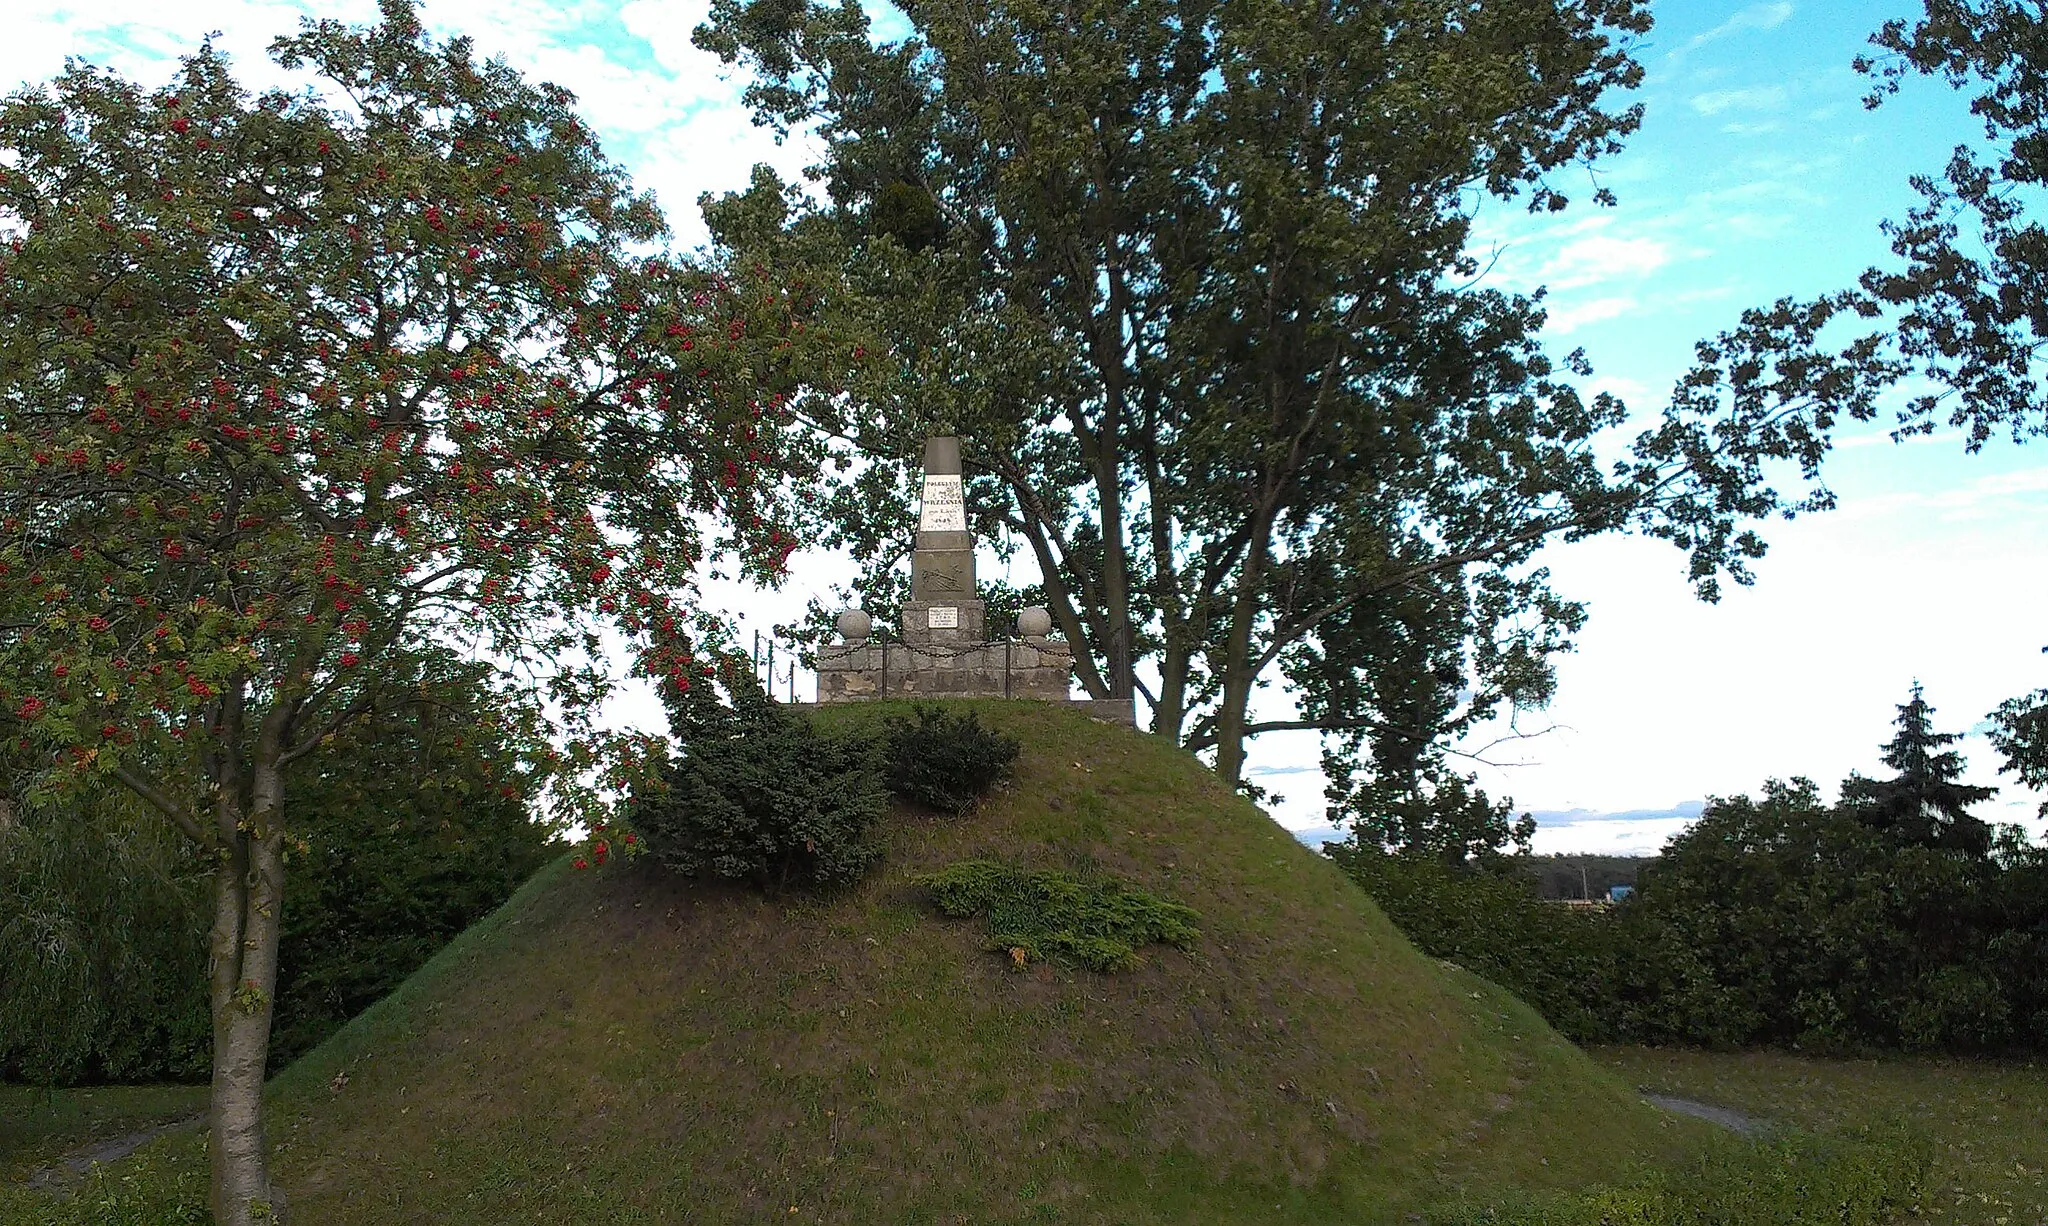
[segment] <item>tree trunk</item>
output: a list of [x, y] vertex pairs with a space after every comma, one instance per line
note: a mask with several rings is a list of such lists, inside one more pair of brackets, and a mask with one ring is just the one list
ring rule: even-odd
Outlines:
[[1242, 779], [1246, 755], [1245, 742], [1249, 699], [1255, 678], [1251, 660], [1251, 635], [1258, 613], [1260, 587], [1264, 582], [1264, 567], [1274, 514], [1272, 499], [1268, 499], [1257, 515], [1238, 581], [1221, 668], [1221, 694], [1215, 721], [1217, 774], [1234, 788]]
[[1246, 713], [1250, 688], [1250, 678], [1244, 675], [1245, 670], [1239, 667], [1231, 669], [1225, 678], [1215, 724], [1217, 751], [1215, 769], [1226, 784], [1235, 787], [1241, 782], [1245, 761], [1245, 741]]
[[1111, 437], [1102, 448], [1106, 458], [1097, 466], [1097, 487], [1104, 554], [1102, 583], [1105, 602], [1105, 637], [1104, 648], [1109, 698], [1129, 699], [1133, 692], [1133, 634], [1131, 624], [1128, 562], [1126, 554], [1125, 521], [1121, 498], [1116, 441]]
[[1186, 687], [1189, 673], [1190, 657], [1174, 627], [1169, 624], [1161, 657], [1161, 679], [1158, 699], [1154, 706], [1152, 730], [1153, 734], [1170, 737], [1176, 745], [1180, 744], [1185, 720]]
[[278, 769], [258, 763], [254, 773], [252, 814], [215, 871], [215, 921], [213, 926], [211, 983], [214, 1053], [211, 1092], [211, 1204], [216, 1226], [255, 1226], [283, 1219], [283, 1196], [269, 1181], [262, 1111], [280, 943], [283, 892], [282, 781]]

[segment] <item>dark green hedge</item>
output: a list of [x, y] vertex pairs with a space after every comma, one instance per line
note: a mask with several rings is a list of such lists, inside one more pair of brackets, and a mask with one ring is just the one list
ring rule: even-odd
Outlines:
[[1762, 797], [1718, 800], [1641, 873], [1635, 896], [1612, 908], [1580, 909], [1539, 901], [1528, 880], [1340, 843], [1326, 849], [1422, 950], [1459, 963], [1511, 989], [1574, 1039], [1723, 1046], [1777, 1045], [1826, 1050], [1881, 1049], [1967, 1053], [2038, 1050], [2048, 1041], [2048, 853], [2010, 841], [1987, 856], [1900, 842], [1847, 811], [1822, 804], [1811, 782], [1771, 783]]

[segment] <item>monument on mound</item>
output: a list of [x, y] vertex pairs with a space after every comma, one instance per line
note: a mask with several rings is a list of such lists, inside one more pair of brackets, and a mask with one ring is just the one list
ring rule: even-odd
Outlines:
[[1050, 635], [1051, 619], [1045, 609], [1029, 608], [1020, 615], [1016, 636], [990, 640], [986, 626], [986, 603], [976, 596], [974, 542], [966, 521], [958, 438], [934, 437], [926, 443], [919, 526], [913, 558], [911, 598], [903, 604], [899, 640], [892, 642], [877, 634], [867, 613], [850, 609], [837, 620], [843, 642], [818, 648], [818, 702], [835, 703], [890, 697], [989, 697], [1036, 699], [1085, 706], [1094, 717], [1134, 723], [1130, 700], [1069, 700], [1073, 671], [1072, 646]]

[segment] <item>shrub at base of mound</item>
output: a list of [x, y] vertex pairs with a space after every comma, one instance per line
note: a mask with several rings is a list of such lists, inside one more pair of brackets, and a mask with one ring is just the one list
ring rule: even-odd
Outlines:
[[1019, 742], [989, 729], [974, 713], [949, 713], [928, 705], [918, 706], [912, 719], [890, 717], [887, 730], [887, 778], [889, 790], [900, 799], [939, 812], [961, 815], [972, 809], [983, 795], [1011, 775], [1021, 747]]
[[1080, 879], [1060, 871], [1035, 871], [979, 860], [962, 862], [917, 879], [942, 913], [955, 918], [986, 917], [989, 949], [1007, 951], [1019, 965], [1032, 960], [1059, 960], [1102, 972], [1131, 969], [1137, 965], [1136, 947], [1155, 941], [1189, 947], [1199, 935], [1194, 910], [1110, 879]]
[[768, 889], [842, 886], [858, 880], [882, 855], [875, 828], [886, 806], [886, 795], [871, 745], [854, 738], [828, 735], [759, 694], [742, 694], [736, 706], [699, 719], [685, 743], [680, 760], [667, 769], [665, 793], [635, 800], [629, 819], [656, 859], [682, 874], [744, 880]]

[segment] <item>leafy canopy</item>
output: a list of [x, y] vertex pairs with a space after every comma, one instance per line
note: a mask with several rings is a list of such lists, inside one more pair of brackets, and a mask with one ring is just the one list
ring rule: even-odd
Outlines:
[[[1582, 614], [1532, 561], [1542, 542], [1637, 526], [1688, 549], [1703, 590], [1763, 549], [1741, 522], [1775, 508], [1756, 467], [1701, 465], [1747, 445], [1743, 421], [1648, 436], [1618, 469], [1595, 453], [1594, 437], [1626, 416], [1617, 400], [1579, 394], [1585, 359], [1544, 351], [1542, 299], [1482, 288], [1470, 244], [1476, 202], [1517, 199], [1542, 212], [1566, 207], [1565, 175], [1617, 149], [1641, 115], [1609, 98], [1641, 80], [1631, 49], [1650, 17], [1636, 0], [1378, 1], [1332, 6], [1157, 0], [1056, 9], [1027, 0], [909, 5], [907, 37], [878, 43], [859, 5], [717, 0], [696, 41], [756, 75], [746, 99], [777, 130], [811, 123], [826, 145], [813, 200], [766, 175], [707, 213], [721, 242], [799, 264], [836, 286], [847, 317], [886, 321], [891, 343], [859, 368], [857, 419], [822, 397], [796, 405], [819, 429], [880, 461], [849, 473], [824, 506], [829, 538], [862, 559], [862, 601], [883, 616], [903, 594], [913, 467], [918, 439], [939, 428], [965, 436], [969, 506], [979, 535], [1032, 558], [1058, 629], [1077, 646], [1078, 680], [1094, 696], [1144, 695], [1154, 731], [1214, 754], [1225, 778], [1239, 780], [1247, 737], [1291, 729], [1327, 733], [1332, 753], [1411, 782], [1435, 769], [1432, 746], [1508, 704], [1540, 704]], [[1298, 718], [1253, 721], [1252, 694], [1283, 679], [1297, 696]]]
[[[790, 549], [780, 465], [805, 466], [770, 387], [796, 360], [801, 301], [757, 276], [687, 269], [658, 256], [663, 223], [576, 119], [568, 93], [472, 58], [466, 41], [428, 43], [409, 4], [387, 0], [384, 25], [360, 32], [326, 21], [276, 45], [279, 62], [324, 84], [324, 92], [244, 94], [211, 47], [188, 59], [175, 85], [151, 91], [83, 64], [0, 105], [0, 232], [0, 691], [11, 732], [61, 756], [65, 768], [120, 774], [178, 812], [242, 745], [223, 740], [229, 712], [246, 712], [287, 760], [315, 752], [324, 733], [390, 696], [377, 680], [385, 657], [424, 637], [507, 658], [581, 729], [606, 681], [598, 667], [558, 666], [604, 623], [669, 641], [652, 667], [673, 682], [692, 664], [674, 603], [708, 553], [736, 546], [750, 574], [772, 576]], [[152, 781], [137, 774], [142, 760], [170, 761], [175, 741], [187, 768]], [[590, 740], [570, 760], [594, 761]]]

